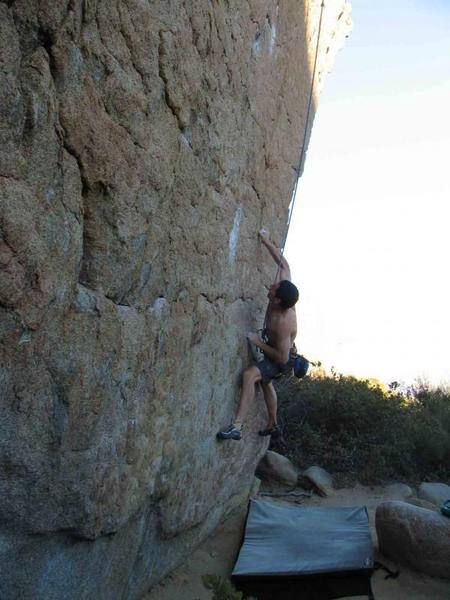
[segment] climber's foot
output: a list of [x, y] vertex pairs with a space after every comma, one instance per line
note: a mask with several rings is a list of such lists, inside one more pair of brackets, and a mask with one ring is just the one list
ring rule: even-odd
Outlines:
[[269, 428], [262, 430], [261, 430], [257, 433], [261, 436], [272, 436], [273, 439], [280, 437], [282, 432], [281, 427], [277, 424], [275, 424], [275, 425]]
[[228, 439], [236, 440], [240, 440], [242, 436], [242, 434], [241, 429], [237, 427], [232, 423], [229, 427], [224, 430], [218, 432], [216, 436], [218, 440], [230, 440]]

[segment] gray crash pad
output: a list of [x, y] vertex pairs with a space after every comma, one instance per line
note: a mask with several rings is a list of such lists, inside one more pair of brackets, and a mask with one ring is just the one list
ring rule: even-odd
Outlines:
[[370, 577], [374, 569], [373, 546], [370, 534], [367, 510], [363, 507], [302, 507], [257, 500], [251, 500], [243, 543], [231, 576], [236, 586], [243, 591], [255, 595], [260, 599], [278, 597], [283, 587], [283, 598], [337, 598], [341, 596], [366, 594], [371, 598]]

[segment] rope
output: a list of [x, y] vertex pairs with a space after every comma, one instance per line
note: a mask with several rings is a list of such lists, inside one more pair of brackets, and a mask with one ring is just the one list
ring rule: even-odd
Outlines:
[[315, 53], [311, 83], [306, 116], [306, 120], [302, 145], [301, 148], [298, 169], [296, 170], [297, 176], [295, 180], [291, 198], [289, 214], [285, 233], [282, 246], [281, 247], [280, 259], [274, 281], [276, 281], [279, 273], [284, 252], [287, 238], [295, 205], [297, 189], [305, 154], [306, 142], [309, 127], [309, 123], [315, 80], [316, 76], [318, 53], [319, 49], [322, 25], [323, 15], [325, 4], [322, 0], [319, 20], [318, 31]]
[[[287, 238], [295, 205], [297, 188], [304, 160], [306, 143], [309, 127], [309, 123], [317, 66], [318, 53], [319, 49], [322, 25], [323, 15], [325, 5], [325, 1], [323, 0], [321, 6], [318, 28], [317, 40], [316, 45], [311, 83], [306, 116], [306, 120], [298, 167], [296, 171], [297, 176], [295, 180], [291, 197], [290, 208], [283, 243], [280, 248], [280, 257], [274, 281], [275, 282], [279, 274], [284, 253]], [[264, 321], [263, 331], [265, 331], [267, 322], [268, 308], [267, 308]]]

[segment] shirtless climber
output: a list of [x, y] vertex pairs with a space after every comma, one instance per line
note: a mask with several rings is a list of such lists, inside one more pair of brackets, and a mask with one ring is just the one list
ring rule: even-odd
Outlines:
[[285, 258], [281, 256], [281, 252], [269, 239], [267, 230], [262, 229], [259, 233], [260, 240], [267, 249], [279, 268], [275, 282], [270, 288], [268, 294], [269, 302], [266, 325], [267, 343], [254, 333], [247, 333], [248, 340], [261, 349], [264, 355], [264, 359], [249, 367], [243, 372], [243, 381], [240, 401], [235, 418], [230, 426], [216, 435], [219, 440], [240, 440], [242, 436], [242, 425], [244, 416], [250, 404], [254, 401], [256, 383], [261, 383], [268, 414], [268, 421], [266, 429], [259, 431], [259, 435], [277, 437], [282, 433], [277, 421], [277, 396], [271, 380], [294, 366], [291, 354], [297, 331], [296, 315], [294, 306], [298, 299], [298, 289], [290, 282], [291, 277], [289, 265]]

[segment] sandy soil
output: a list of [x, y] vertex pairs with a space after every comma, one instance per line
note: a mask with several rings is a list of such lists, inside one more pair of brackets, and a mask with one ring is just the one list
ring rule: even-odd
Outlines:
[[[211, 600], [212, 596], [211, 592], [202, 586], [201, 576], [205, 574], [230, 575], [241, 543], [247, 507], [242, 507], [219, 527], [189, 558], [184, 565], [180, 567], [144, 596], [143, 600]], [[434, 578], [411, 571], [402, 566], [397, 566], [376, 551], [375, 558], [392, 569], [400, 568], [400, 576], [396, 579], [384, 579], [385, 573], [378, 571], [372, 577], [373, 591], [377, 600], [450, 600], [450, 581]], [[336, 490], [332, 497], [322, 498], [315, 495], [310, 498], [298, 499], [303, 506], [352, 506], [365, 505], [368, 509], [373, 540], [376, 546], [376, 534], [374, 520], [376, 506], [381, 502], [387, 500], [400, 500], [404, 498], [383, 487], [366, 487], [358, 485], [356, 487]], [[262, 496], [261, 493], [257, 496], [262, 499], [283, 502], [288, 500]], [[266, 488], [260, 492], [273, 491], [283, 491], [283, 488]]]

